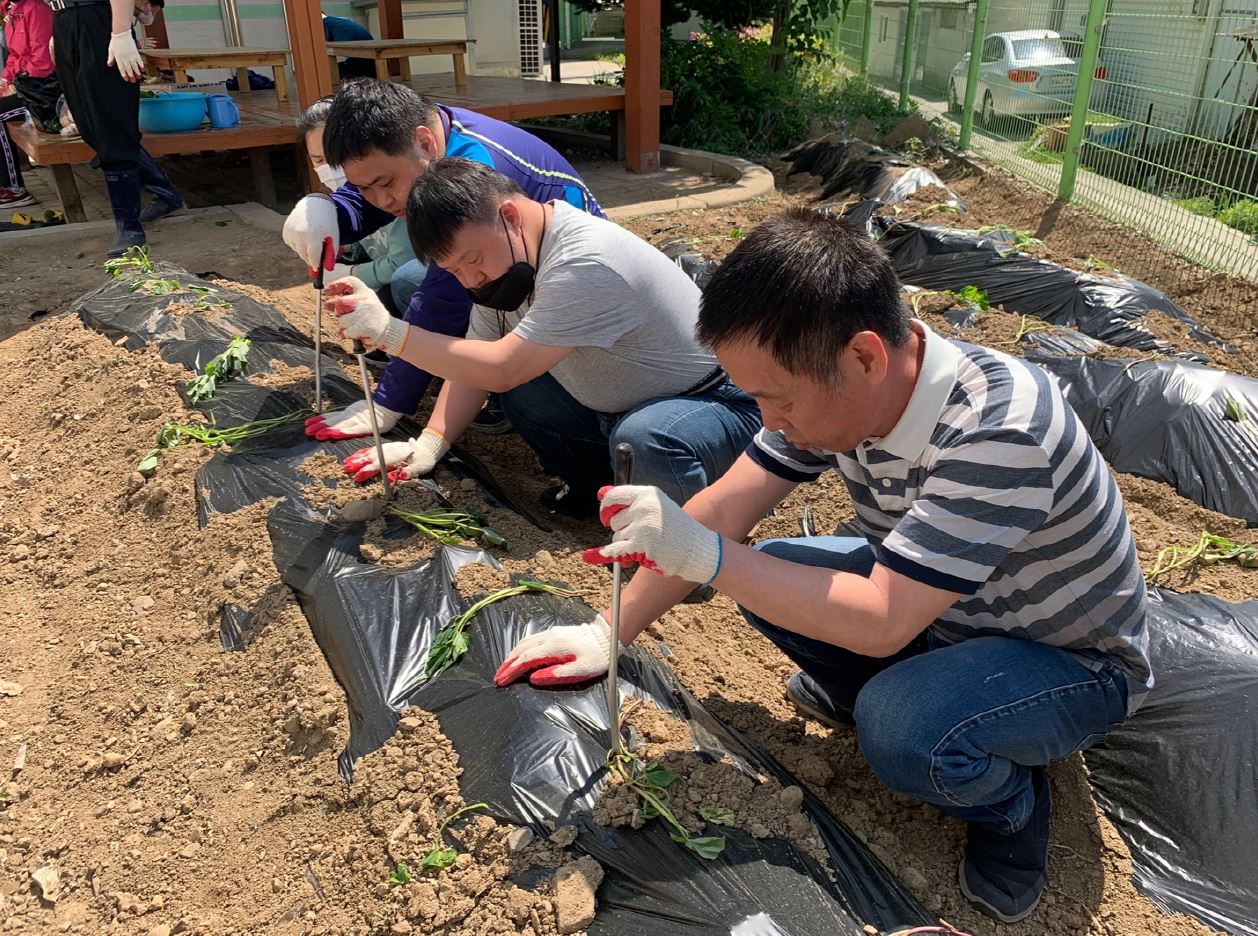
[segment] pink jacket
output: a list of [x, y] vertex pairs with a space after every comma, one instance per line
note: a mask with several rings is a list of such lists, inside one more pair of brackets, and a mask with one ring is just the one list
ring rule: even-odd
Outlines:
[[33, 78], [44, 78], [54, 73], [54, 63], [49, 51], [49, 42], [53, 33], [53, 12], [44, 0], [1, 0], [0, 8], [3, 12], [5, 41], [8, 48], [8, 57], [3, 72], [3, 80], [10, 84], [19, 72], [25, 72]]

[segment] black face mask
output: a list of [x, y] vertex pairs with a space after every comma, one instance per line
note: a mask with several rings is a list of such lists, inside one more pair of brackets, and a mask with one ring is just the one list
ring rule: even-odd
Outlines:
[[[515, 260], [513, 247], [508, 232], [508, 237], [513, 263], [504, 274], [474, 289], [466, 289], [468, 294], [477, 305], [500, 311], [508, 312], [515, 311], [530, 297], [534, 290], [536, 269], [525, 260]], [[503, 217], [502, 222], [506, 232], [506, 223]]]

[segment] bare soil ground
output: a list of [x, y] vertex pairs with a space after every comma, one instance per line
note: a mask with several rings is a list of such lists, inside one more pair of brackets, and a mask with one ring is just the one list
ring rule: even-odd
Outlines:
[[[345, 703], [294, 600], [276, 580], [262, 504], [196, 528], [193, 475], [209, 455], [196, 449], [171, 453], [147, 482], [132, 470], [163, 421], [184, 414], [174, 384], [190, 376], [148, 350], [128, 354], [71, 318], [18, 321], [0, 349], [0, 581], [6, 625], [0, 644], [0, 683], [23, 687], [17, 695], [0, 694], [0, 769], [8, 772], [0, 800], [0, 929], [7, 933], [273, 934], [554, 933], [571, 909], [557, 892], [523, 893], [505, 880], [523, 862], [553, 867], [569, 861], [562, 840], [510, 854], [506, 829], [475, 813], [459, 823], [467, 855], [442, 876], [391, 888], [387, 879], [400, 860], [413, 870], [435, 841], [435, 824], [460, 806], [457, 757], [424, 712], [412, 712], [388, 747], [362, 761], [352, 789], [342, 787], [334, 760], [347, 739]], [[1192, 919], [1161, 915], [1133, 889], [1127, 848], [1092, 802], [1081, 760], [1074, 757], [1051, 770], [1057, 804], [1048, 892], [1040, 909], [1022, 925], [997, 926], [968, 907], [954, 886], [962, 826], [884, 789], [867, 769], [851, 731], [832, 731], [798, 716], [782, 695], [791, 664], [742, 621], [733, 603], [720, 596], [707, 604], [680, 606], [648, 630], [647, 646], [666, 641], [679, 678], [715, 713], [765, 746], [861, 836], [931, 910], [972, 934], [1134, 936], [1209, 932]], [[274, 288], [251, 290], [309, 332], [313, 295], [277, 237], [236, 230], [231, 244], [214, 240], [218, 227], [188, 246], [174, 236], [161, 258]], [[556, 532], [542, 534], [486, 508], [513, 547], [504, 556], [507, 571], [588, 588], [590, 604], [602, 606], [610, 577], [579, 562], [579, 551], [605, 536], [597, 527], [548, 515]], [[1232, 522], [1198, 509], [1164, 486], [1121, 477], [1144, 560], [1166, 544], [1190, 545], [1205, 527], [1242, 536]], [[22, 249], [5, 259], [6, 270], [25, 279], [62, 263], [46, 292], [23, 285], [54, 312], [101, 280], [97, 259], [67, 261], [65, 244]], [[654, 241], [669, 224], [711, 245], [728, 243], [786, 202], [779, 197], [742, 206], [635, 221], [630, 226]], [[799, 488], [754, 536], [797, 535], [806, 509], [823, 534], [851, 515], [841, 483], [828, 479]], [[518, 437], [470, 436], [467, 445], [528, 506], [547, 483]], [[1258, 570], [1215, 577], [1219, 567], [1174, 584], [1240, 600], [1258, 594]], [[226, 601], [259, 612], [246, 653], [223, 651], [217, 609]], [[334, 503], [362, 498], [330, 458], [305, 466], [315, 476], [340, 477]], [[683, 757], [684, 739], [647, 721], [643, 731], [664, 757]], [[367, 556], [383, 563], [421, 558], [430, 547], [417, 536], [401, 551]], [[440, 470], [436, 479], [455, 500], [477, 506], [474, 493]], [[773, 807], [774, 823], [791, 831], [793, 794]], [[471, 577], [464, 589], [491, 587], [500, 577]], [[306, 380], [298, 369], [274, 379]], [[427, 503], [417, 491], [403, 503]]]

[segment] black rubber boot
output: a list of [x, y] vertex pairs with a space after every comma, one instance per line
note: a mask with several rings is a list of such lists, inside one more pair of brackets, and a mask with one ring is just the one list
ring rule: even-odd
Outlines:
[[185, 204], [168, 175], [163, 171], [150, 154], [141, 149], [139, 164], [139, 174], [142, 187], [153, 196], [153, 200], [140, 216], [141, 224], [149, 224], [166, 215], [182, 211]]
[[146, 236], [140, 220], [141, 188], [140, 174], [137, 169], [119, 172], [105, 172], [105, 179], [117, 230], [116, 240], [105, 253], [110, 257], [121, 257], [130, 247], [141, 246], [146, 243]]

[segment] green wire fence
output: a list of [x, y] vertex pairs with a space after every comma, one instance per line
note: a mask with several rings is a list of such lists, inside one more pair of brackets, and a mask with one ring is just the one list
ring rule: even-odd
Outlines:
[[1209, 269], [1258, 281], [1258, 0], [851, 0], [830, 35], [833, 49], [845, 67], [950, 124], [964, 147], [1067, 200], [1078, 203]]

